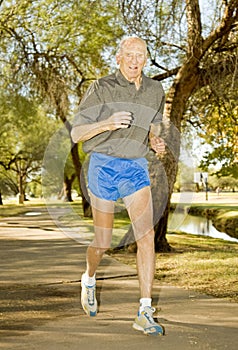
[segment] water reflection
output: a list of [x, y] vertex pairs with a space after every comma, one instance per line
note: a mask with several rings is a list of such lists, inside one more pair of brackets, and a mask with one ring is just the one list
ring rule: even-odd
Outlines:
[[200, 216], [195, 216], [180, 212], [175, 212], [170, 214], [168, 226], [169, 230], [173, 231], [174, 230], [178, 230], [182, 231], [186, 233], [201, 235], [222, 239], [229, 241], [238, 242], [238, 239], [231, 237], [225, 233], [219, 231], [213, 226], [212, 221], [204, 217]]

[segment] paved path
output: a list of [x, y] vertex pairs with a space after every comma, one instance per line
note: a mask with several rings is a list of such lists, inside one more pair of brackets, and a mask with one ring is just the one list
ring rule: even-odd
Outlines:
[[133, 349], [168, 350], [233, 350], [237, 349], [238, 339], [238, 304], [162, 284], [156, 281], [154, 286], [153, 295], [154, 306], [158, 308], [158, 319], [165, 327], [167, 334], [163, 337], [149, 337], [135, 331], [131, 327], [137, 310], [138, 294], [138, 284], [135, 269], [122, 264], [107, 256], [103, 260], [97, 275], [97, 297], [99, 301], [99, 312], [97, 318], [90, 318], [85, 315], [80, 304], [80, 278], [85, 266], [85, 256], [86, 246], [78, 241], [71, 239], [53, 224], [46, 212], [42, 212], [40, 216], [22, 216], [0, 220], [0, 257], [1, 261], [0, 280], [0, 349], [33, 350], [90, 350], [94, 349], [111, 350]]

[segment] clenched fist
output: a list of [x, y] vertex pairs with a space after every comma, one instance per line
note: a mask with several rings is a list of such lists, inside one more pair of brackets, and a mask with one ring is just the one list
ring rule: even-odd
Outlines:
[[157, 153], [155, 154], [161, 155], [165, 153], [165, 145], [166, 147], [164, 140], [161, 138], [157, 136], [153, 135], [151, 135], [150, 138], [150, 142], [151, 148]]
[[123, 111], [119, 111], [121, 112], [116, 112], [111, 116], [107, 119], [108, 125], [110, 129], [111, 130], [115, 130], [121, 128], [127, 128], [131, 125], [133, 118], [132, 114], [131, 112]]

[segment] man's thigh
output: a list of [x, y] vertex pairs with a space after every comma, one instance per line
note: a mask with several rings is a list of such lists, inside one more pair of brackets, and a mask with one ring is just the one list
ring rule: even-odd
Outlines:
[[114, 202], [102, 199], [95, 196], [94, 194], [90, 193], [91, 202], [93, 217], [94, 226], [94, 230], [95, 236], [93, 241], [92, 246], [100, 248], [109, 248], [111, 243], [113, 225], [114, 215]]
[[123, 198], [126, 207], [130, 218], [132, 223], [133, 228], [136, 240], [141, 238], [150, 231], [153, 230], [153, 207], [150, 186], [146, 186], [130, 195]]

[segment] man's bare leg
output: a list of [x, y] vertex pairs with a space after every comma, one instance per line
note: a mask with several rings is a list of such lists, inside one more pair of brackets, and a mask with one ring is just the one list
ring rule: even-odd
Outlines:
[[149, 335], [164, 335], [164, 327], [153, 320], [153, 313], [155, 310], [151, 305], [152, 299], [151, 299], [154, 274], [155, 262], [154, 239], [153, 220], [153, 216], [151, 192], [149, 187], [145, 187], [130, 196], [128, 196], [124, 199], [129, 215], [131, 219], [137, 244], [137, 267], [141, 294], [139, 311], [133, 324], [133, 328]]
[[86, 258], [87, 262], [87, 273], [89, 277], [93, 277], [96, 272], [98, 265], [99, 265], [105, 251], [110, 247], [112, 235], [112, 231], [114, 216], [114, 202], [101, 199], [97, 197], [91, 193], [90, 195], [93, 215], [94, 229], [95, 236], [93, 241], [87, 250], [87, 254]]
[[102, 200], [103, 199], [98, 198], [91, 194], [91, 200], [93, 215], [95, 236], [93, 241], [87, 250], [87, 255], [86, 259], [87, 263], [87, 267], [86, 272], [82, 275], [81, 284], [82, 289], [81, 294], [81, 300], [82, 306], [86, 314], [90, 316], [96, 316], [97, 312], [96, 285], [96, 281], [95, 274], [98, 266], [102, 258], [105, 251], [110, 247], [112, 234], [112, 230], [114, 211], [114, 202]]
[[155, 264], [154, 238], [153, 219], [152, 201], [150, 187], [147, 186], [129, 196], [125, 197], [124, 200], [126, 206], [132, 223], [136, 241], [137, 241], [137, 268], [140, 288], [141, 298], [151, 298], [152, 288], [154, 276]]

